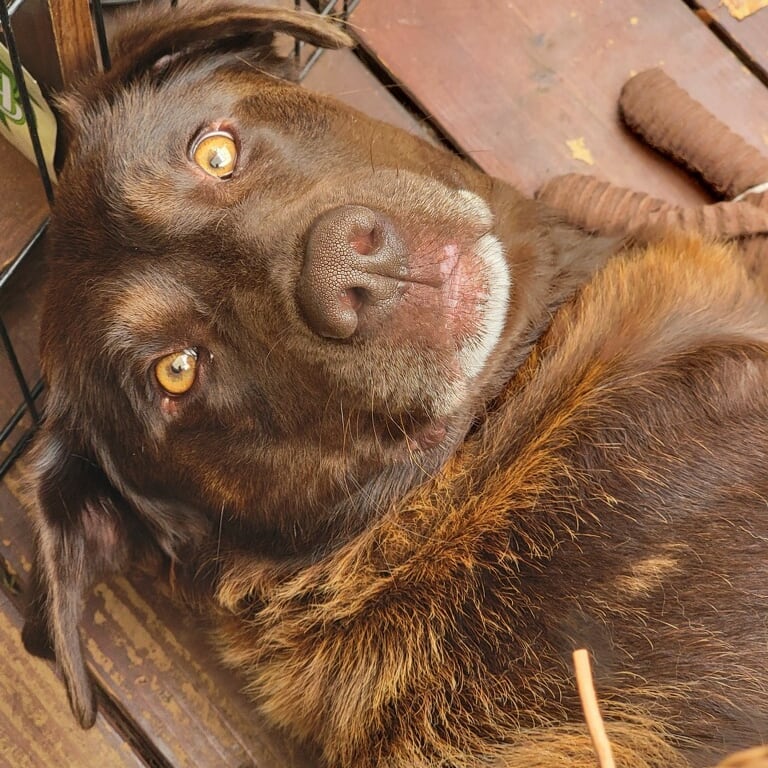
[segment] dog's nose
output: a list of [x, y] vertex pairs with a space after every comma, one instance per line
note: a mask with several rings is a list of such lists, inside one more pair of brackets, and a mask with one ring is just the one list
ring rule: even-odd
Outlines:
[[382, 214], [364, 206], [346, 205], [325, 212], [314, 221], [309, 232], [304, 263], [298, 285], [298, 300], [309, 326], [318, 334], [330, 338], [347, 339], [357, 331], [361, 323], [384, 319], [401, 294], [402, 280], [406, 275], [407, 263], [406, 247], [391, 221]]

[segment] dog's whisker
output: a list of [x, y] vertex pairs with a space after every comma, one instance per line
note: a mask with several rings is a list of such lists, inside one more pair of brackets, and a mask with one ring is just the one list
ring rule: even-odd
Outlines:
[[289, 329], [283, 329], [279, 331], [276, 338], [270, 346], [264, 358], [264, 364], [267, 364], [272, 353], [285, 339], [289, 333]]
[[225, 509], [224, 505], [222, 504], [219, 515], [217, 535], [217, 542], [215, 560], [219, 563], [221, 552], [222, 540], [223, 528]]

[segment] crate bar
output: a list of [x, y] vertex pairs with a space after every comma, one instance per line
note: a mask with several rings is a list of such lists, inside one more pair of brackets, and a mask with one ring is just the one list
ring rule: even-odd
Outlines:
[[29, 442], [35, 434], [36, 428], [33, 427], [27, 430], [20, 438], [11, 450], [11, 451], [0, 464], [0, 480], [1, 480], [24, 450]]
[[105, 72], [111, 70], [111, 58], [106, 33], [104, 18], [102, 0], [93, 0], [92, 5], [92, 13], [98, 42], [102, 65]]
[[[323, 48], [316, 48], [310, 56], [300, 73], [299, 77], [299, 81], [303, 80], [314, 65], [323, 52]], [[361, 0], [344, 0], [343, 5], [342, 20], [347, 21], [349, 13], [353, 11]], [[330, 0], [323, 8], [318, 11], [319, 15], [326, 16], [330, 14], [337, 4], [337, 0]], [[297, 57], [300, 51], [300, 44], [298, 44], [295, 52]], [[299, 7], [298, 0], [295, 7]]]
[[48, 219], [46, 219], [30, 239], [26, 245], [6, 267], [0, 274], [0, 291], [1, 291], [23, 261], [26, 256], [38, 242], [46, 230], [48, 225]]
[[30, 429], [25, 432], [14, 446], [11, 451], [0, 464], [0, 481], [2, 479], [22, 453], [34, 435], [35, 429]]
[[[300, 60], [300, 56], [302, 48], [302, 42], [296, 38], [294, 41], [294, 58], [297, 67]], [[301, 11], [301, 0], [294, 0], [294, 11]]]
[[5, 348], [12, 367], [26, 404], [26, 408], [29, 412], [35, 422], [39, 422], [39, 416], [36, 408], [35, 403], [16, 355], [6, 328], [4, 322], [0, 318], [0, 340]]
[[[27, 408], [26, 403], [21, 403], [3, 428], [0, 432], [0, 445], [6, 440], [27, 412]], [[42, 392], [44, 388], [44, 383], [42, 379], [39, 379], [29, 392], [35, 401]], [[35, 432], [36, 424], [28, 430], [31, 433]]]
[[24, 115], [41, 179], [49, 203], [53, 203], [53, 187], [44, 156], [37, 128], [37, 122], [27, 87], [10, 19], [10, 15], [4, 0], [0, 0], [0, 21], [5, 37]]

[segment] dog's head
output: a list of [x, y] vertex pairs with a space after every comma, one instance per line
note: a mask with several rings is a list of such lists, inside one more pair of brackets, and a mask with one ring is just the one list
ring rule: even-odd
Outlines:
[[439, 453], [462, 432], [487, 389], [487, 365], [504, 331], [512, 277], [488, 199], [489, 181], [446, 153], [275, 76], [275, 61], [248, 38], [276, 28], [327, 46], [348, 43], [345, 34], [317, 17], [256, 9], [221, 7], [182, 17], [167, 14], [146, 41], [147, 28], [133, 29], [119, 47], [137, 50], [125, 64], [60, 101], [65, 118], [66, 149], [52, 228], [53, 254], [42, 341], [44, 367], [50, 389], [42, 462], [58, 474], [64, 456], [76, 455], [98, 465], [117, 492], [141, 511], [150, 502], [167, 510], [150, 514], [153, 524], [170, 515], [159, 532], [175, 539], [186, 516], [246, 515], [270, 528], [305, 526], [351, 495], [364, 507], [362, 488], [386, 466], [434, 467], [424, 453]]
[[290, 64], [273, 53], [270, 36], [277, 31], [329, 48], [350, 44], [346, 33], [320, 17], [245, 6], [217, 6], [144, 18], [123, 35], [113, 71], [92, 78], [59, 101], [63, 124], [60, 183], [51, 228], [52, 252], [42, 334], [42, 360], [50, 391], [35, 457], [39, 517], [40, 583], [53, 596], [38, 606], [38, 619], [52, 636], [82, 722], [92, 714], [78, 685], [75, 594], [101, 569], [124, 562], [147, 539], [175, 557], [215, 537], [279, 554], [324, 542], [337, 527], [354, 527], [441, 465], [499, 387], [525, 337], [551, 304], [573, 288], [597, 263], [578, 237], [542, 221], [540, 208], [445, 151], [288, 82]]

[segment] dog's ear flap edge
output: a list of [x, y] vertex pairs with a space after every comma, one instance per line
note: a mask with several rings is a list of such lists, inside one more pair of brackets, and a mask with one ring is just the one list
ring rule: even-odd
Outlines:
[[81, 726], [87, 729], [94, 724], [97, 712], [95, 690], [84, 659], [79, 627], [87, 592], [105, 574], [123, 569], [128, 559], [131, 548], [124, 502], [97, 464], [69, 446], [63, 432], [44, 424], [37, 436], [33, 450], [30, 486], [34, 493], [35, 548], [32, 569], [26, 593], [26, 613], [22, 639], [28, 653], [46, 658], [54, 656], [65, 683], [71, 708]]
[[49, 103], [55, 115], [57, 123], [56, 141], [54, 154], [53, 165], [57, 174], [61, 172], [71, 143], [76, 133], [78, 123], [86, 108], [86, 104], [79, 91], [67, 91], [53, 96]]
[[[123, 28], [118, 31], [111, 43], [112, 69], [95, 77], [86, 77], [71, 89], [54, 95], [52, 105], [59, 125], [54, 162], [55, 171], [61, 171], [70, 147], [92, 101], [102, 97], [109, 99], [114, 90], [127, 85], [147, 72], [162, 72], [164, 63], [176, 57], [194, 53], [197, 57], [225, 52], [236, 56], [239, 50], [246, 60], [250, 51], [272, 47], [264, 39], [270, 40], [274, 33], [282, 33], [318, 47], [333, 49], [352, 47], [355, 43], [339, 22], [313, 12], [302, 12], [279, 8], [252, 7], [241, 3], [203, 3], [193, 10], [141, 6], [124, 14]], [[279, 73], [291, 80], [290, 71]]]
[[137, 23], [125, 27], [116, 37], [113, 44], [113, 65], [106, 77], [111, 84], [125, 84], [142, 72], [149, 70], [166, 57], [181, 54], [191, 50], [212, 53], [223, 49], [233, 52], [239, 48], [244, 52], [253, 46], [251, 39], [266, 34], [281, 33], [322, 48], [335, 49], [354, 46], [354, 40], [336, 21], [312, 12], [293, 11], [281, 8], [255, 7], [233, 3], [216, 3], [191, 11], [176, 12], [165, 9], [161, 12], [135, 16]]

